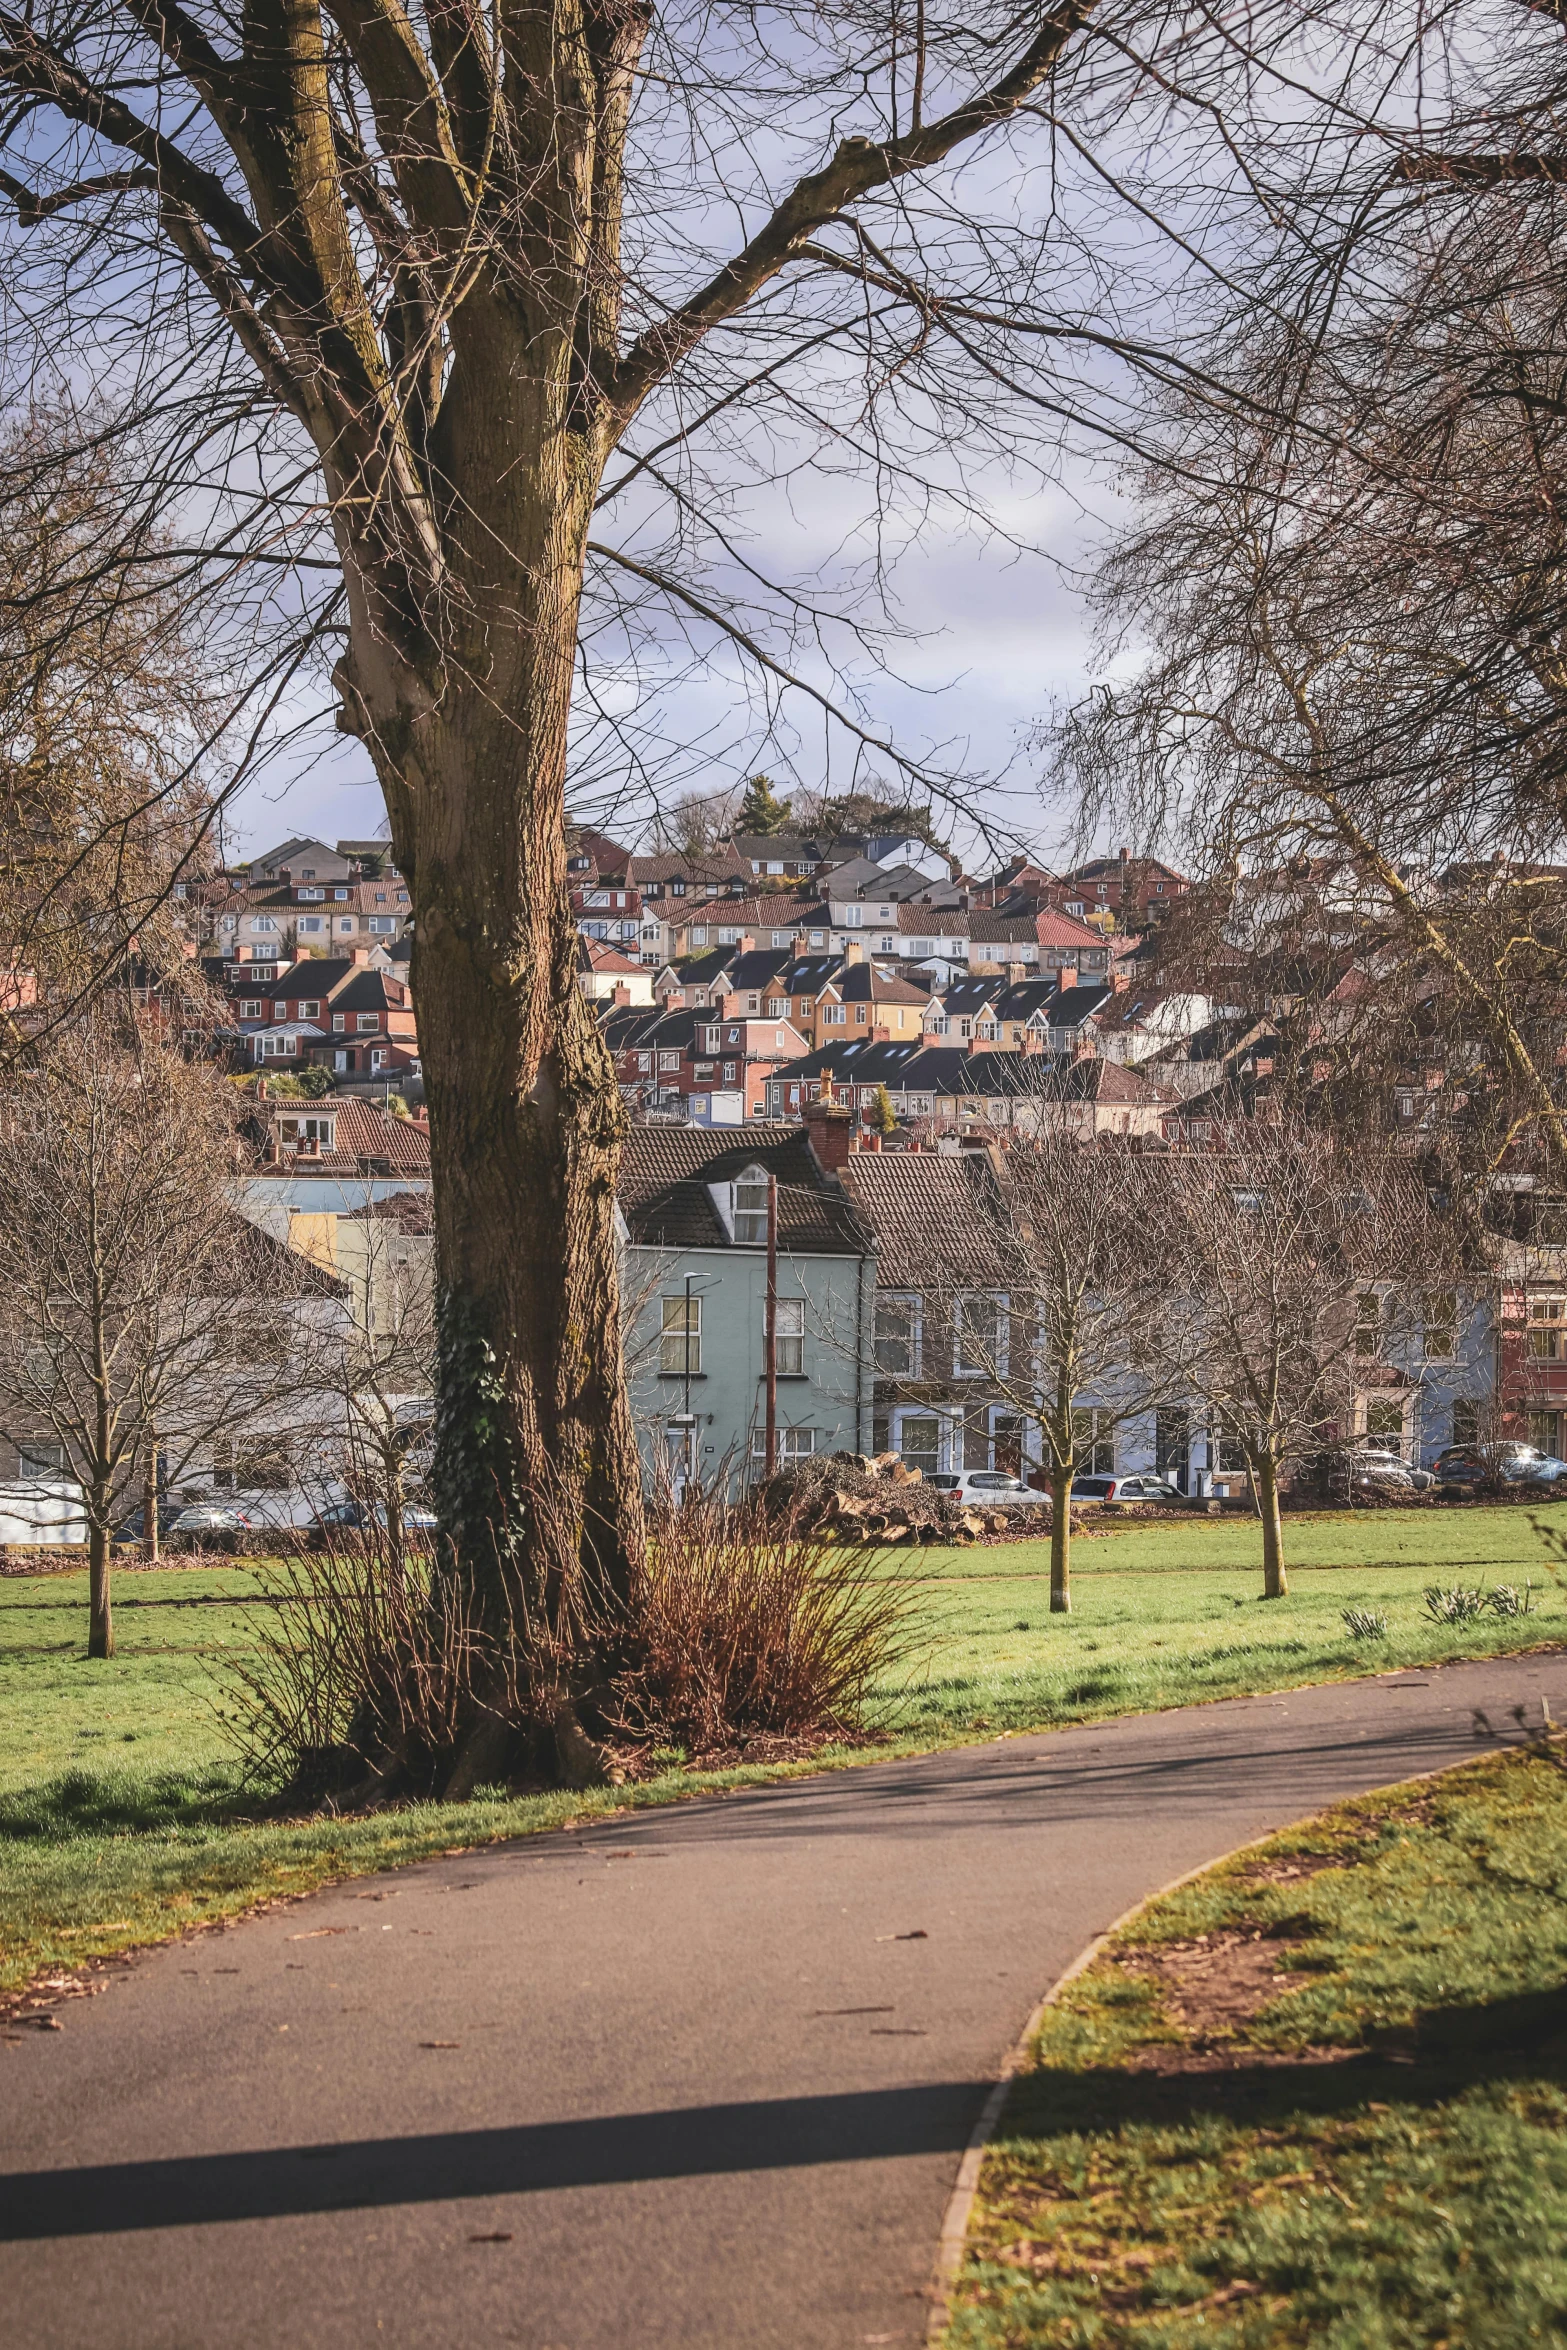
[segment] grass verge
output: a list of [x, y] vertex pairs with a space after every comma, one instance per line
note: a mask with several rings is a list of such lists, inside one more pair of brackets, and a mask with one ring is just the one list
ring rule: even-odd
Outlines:
[[1148, 1905], [1051, 2007], [984, 2163], [948, 2338], [950, 2350], [1292, 2350], [1523, 2350], [1567, 2333], [1567, 1767], [1557, 1758], [1515, 1752], [1339, 1806]]
[[[1049, 1617], [1045, 1545], [888, 1556], [888, 1573], [913, 1575], [920, 1625], [917, 1664], [875, 1695], [879, 1747], [827, 1749], [805, 1764], [758, 1764], [698, 1774], [673, 1750], [658, 1778], [596, 1798], [491, 1793], [464, 1805], [416, 1805], [359, 1819], [258, 1820], [256, 1794], [242, 1787], [219, 1717], [228, 1670], [257, 1635], [264, 1569], [207, 1566], [123, 1575], [116, 1599], [119, 1654], [108, 1664], [85, 1659], [86, 1576], [50, 1575], [0, 1581], [0, 1989], [347, 1875], [558, 1825], [564, 1819], [976, 1739], [1466, 1656], [1506, 1653], [1567, 1637], [1567, 1604], [1547, 1575], [1541, 1542], [1523, 1511], [1505, 1509], [1316, 1516], [1291, 1527], [1298, 1565], [1287, 1602], [1258, 1599], [1257, 1528], [1241, 1520], [1130, 1525], [1081, 1546], [1072, 1617]], [[1424, 1618], [1420, 1587], [1431, 1580], [1520, 1581], [1530, 1573], [1544, 1588], [1538, 1614], [1441, 1627]], [[1339, 1612], [1348, 1604], [1387, 1612], [1388, 1640], [1360, 1645], [1348, 1637]]]

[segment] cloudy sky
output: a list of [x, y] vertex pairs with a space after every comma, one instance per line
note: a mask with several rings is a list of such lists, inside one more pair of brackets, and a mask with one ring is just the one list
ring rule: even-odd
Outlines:
[[[1048, 848], [1065, 833], [1064, 813], [1041, 802], [1029, 733], [1054, 699], [1073, 696], [1087, 680], [1091, 655], [1081, 584], [1112, 501], [1081, 467], [1073, 467], [1069, 484], [1014, 503], [1005, 515], [1009, 528], [1040, 551], [1020, 556], [999, 543], [978, 544], [971, 533], [935, 533], [899, 559], [896, 575], [901, 620], [909, 631], [880, 670], [861, 662], [855, 679], [867, 728], [914, 756], [975, 779], [964, 804], [982, 809], [999, 834]], [[855, 743], [801, 696], [785, 697], [781, 737], [760, 746], [740, 658], [714, 647], [712, 659], [694, 669], [685, 661], [654, 696], [626, 687], [627, 705], [656, 700], [656, 738], [667, 746], [661, 773], [618, 786], [606, 767], [596, 772], [586, 808], [629, 837], [648, 821], [654, 792], [669, 800], [692, 788], [725, 789], [756, 764], [810, 787], [848, 788], [854, 781]], [[379, 791], [362, 746], [335, 732], [328, 716], [235, 797], [229, 828], [234, 854], [254, 854], [297, 832], [327, 838], [374, 836], [383, 823]], [[797, 570], [817, 552], [797, 504], [774, 531], [763, 520], [749, 551], [783, 570]], [[982, 854], [983, 842], [959, 810], [951, 811], [951, 832], [956, 844]], [[861, 777], [890, 772], [873, 754], [861, 753]]]

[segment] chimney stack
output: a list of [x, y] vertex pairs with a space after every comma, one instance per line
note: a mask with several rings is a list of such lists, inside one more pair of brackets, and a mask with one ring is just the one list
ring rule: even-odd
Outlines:
[[629, 985], [623, 981], [617, 981], [612, 988], [611, 1001], [618, 1008], [629, 1008], [632, 1000]]
[[865, 950], [863, 940], [856, 939], [846, 941], [843, 953], [845, 968], [864, 964], [865, 959]]
[[803, 1105], [802, 1117], [808, 1140], [818, 1164], [824, 1172], [841, 1172], [849, 1160], [853, 1130], [852, 1111], [835, 1103], [830, 1097]]

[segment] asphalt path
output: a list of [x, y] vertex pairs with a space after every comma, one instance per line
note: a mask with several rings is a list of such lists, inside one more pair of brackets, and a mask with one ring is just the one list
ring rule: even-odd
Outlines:
[[1016, 1739], [645, 1812], [367, 1878], [149, 1953], [63, 2013], [63, 2028], [0, 2047], [0, 2341], [12, 2350], [309, 2350], [521, 2344], [528, 2350], [823, 2350], [920, 2342], [942, 2210], [987, 2087], [1035, 2001], [1097, 1932], [1153, 1888], [1331, 1800], [1443, 1766], [1518, 1736], [1512, 1713], [1567, 1715], [1567, 1656], [1540, 1656], [1397, 1675]]

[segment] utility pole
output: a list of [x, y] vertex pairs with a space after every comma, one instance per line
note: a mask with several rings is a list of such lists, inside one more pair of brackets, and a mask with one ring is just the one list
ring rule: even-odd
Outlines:
[[766, 1308], [764, 1341], [765, 1405], [764, 1467], [766, 1479], [772, 1480], [777, 1470], [777, 1177], [768, 1175], [766, 1237]]

